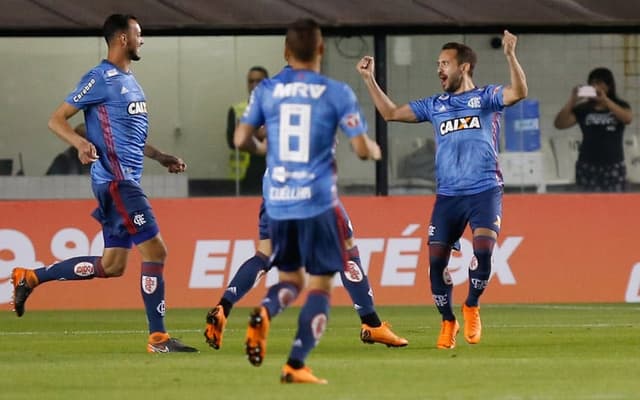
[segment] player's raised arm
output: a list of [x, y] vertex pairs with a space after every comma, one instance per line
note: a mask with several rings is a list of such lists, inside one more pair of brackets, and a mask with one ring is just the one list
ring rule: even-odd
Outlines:
[[370, 95], [378, 111], [386, 121], [417, 122], [417, 119], [413, 111], [408, 104], [399, 107], [384, 93], [375, 80], [374, 71], [374, 58], [370, 56], [364, 56], [357, 64], [356, 68], [363, 79]]
[[97, 151], [94, 145], [85, 138], [78, 134], [69, 123], [68, 120], [80, 110], [64, 101], [52, 114], [48, 122], [48, 128], [60, 138], [74, 147], [78, 150], [78, 157], [83, 164], [87, 164], [96, 161], [98, 157]]
[[505, 106], [511, 105], [525, 98], [528, 94], [528, 90], [525, 73], [518, 61], [515, 54], [515, 50], [517, 42], [517, 37], [505, 29], [503, 39], [503, 50], [509, 66], [511, 83], [504, 88], [503, 93], [503, 101]]

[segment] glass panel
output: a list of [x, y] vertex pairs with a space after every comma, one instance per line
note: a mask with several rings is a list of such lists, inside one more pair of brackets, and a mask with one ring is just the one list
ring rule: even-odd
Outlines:
[[[234, 181], [229, 160], [233, 153], [226, 142], [227, 116], [230, 106], [247, 99], [247, 71], [254, 65], [264, 66], [272, 75], [283, 67], [283, 37], [279, 36], [147, 37], [141, 50], [142, 60], [133, 64], [134, 73], [147, 95], [150, 121], [149, 141], [161, 149], [183, 157], [189, 168], [180, 193], [193, 196], [250, 194]], [[517, 55], [527, 75], [530, 99], [538, 101], [539, 149], [526, 149], [530, 132], [511, 129], [508, 144], [505, 135], [509, 121], [523, 128], [533, 123], [524, 108], [514, 108], [514, 114], [503, 124], [500, 156], [508, 191], [525, 192], [575, 191], [575, 165], [584, 136], [577, 125], [561, 130], [554, 127], [555, 116], [567, 102], [573, 87], [586, 84], [589, 71], [603, 65], [613, 72], [619, 97], [627, 101], [633, 111], [640, 106], [639, 35], [608, 34], [578, 35], [519, 34]], [[102, 38], [62, 38], [0, 38], [0, 53], [4, 55], [0, 85], [0, 117], [4, 124], [0, 137], [0, 175], [23, 173], [28, 177], [43, 177], [55, 157], [69, 147], [47, 130], [47, 119], [87, 71], [105, 57], [106, 47]], [[474, 75], [476, 85], [509, 82], [509, 73], [502, 49], [491, 47], [495, 35], [392, 35], [387, 38], [388, 93], [397, 104], [442, 92], [434, 65], [442, 44], [449, 41], [464, 41], [477, 52], [479, 60]], [[389, 123], [389, 185], [391, 194], [433, 193], [435, 186], [433, 174], [433, 128], [428, 124]], [[373, 38], [369, 36], [326, 37], [323, 72], [332, 78], [346, 82], [354, 89], [369, 125], [369, 136], [375, 136], [374, 107], [354, 65], [365, 54], [373, 55]], [[340, 192], [346, 194], [373, 194], [375, 183], [374, 163], [360, 161], [353, 154], [347, 140], [341, 139], [337, 147]], [[638, 124], [634, 120], [612, 146], [614, 152], [622, 146], [628, 191], [640, 189], [640, 146], [638, 142]], [[144, 176], [167, 176], [163, 167], [148, 159]], [[84, 190], [75, 195], [76, 181], [59, 185], [64, 189], [60, 196], [85, 196]], [[2, 180], [2, 193], [7, 197], [9, 181]], [[81, 112], [71, 120], [72, 126], [82, 121]], [[34, 183], [46, 197], [50, 189]]]

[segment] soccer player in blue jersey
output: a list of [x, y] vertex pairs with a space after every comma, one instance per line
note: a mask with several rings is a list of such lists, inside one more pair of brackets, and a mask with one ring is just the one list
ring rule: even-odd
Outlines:
[[356, 66], [364, 81], [377, 109], [386, 121], [417, 122], [430, 121], [434, 127], [436, 144], [435, 156], [437, 192], [428, 233], [431, 289], [434, 301], [442, 317], [441, 329], [437, 344], [437, 348], [450, 349], [455, 347], [459, 326], [452, 308], [452, 283], [447, 270], [452, 245], [460, 238], [467, 224], [472, 227], [474, 258], [469, 268], [469, 291], [462, 308], [464, 320], [464, 337], [469, 344], [478, 344], [481, 337], [481, 327], [479, 299], [488, 284], [491, 273], [491, 256], [500, 229], [502, 213], [503, 180], [498, 164], [499, 123], [502, 110], [526, 97], [528, 91], [525, 74], [515, 55], [517, 37], [505, 30], [502, 42], [510, 74], [510, 84], [476, 87], [471, 78], [478, 58], [472, 49], [462, 43], [448, 43], [443, 46], [437, 61], [437, 71], [444, 93], [413, 101], [398, 107], [379, 87], [374, 76], [374, 59], [366, 55]]
[[[348, 254], [348, 259], [344, 269], [340, 273], [342, 282], [350, 297], [361, 320], [360, 338], [365, 343], [381, 343], [391, 347], [403, 347], [409, 344], [405, 338], [397, 336], [391, 329], [391, 325], [385, 321], [381, 321], [375, 309], [372, 290], [367, 277], [362, 267], [358, 248], [355, 243], [351, 221], [342, 204], [340, 204], [341, 218], [345, 225], [342, 229], [345, 235], [345, 244]], [[240, 266], [228, 285], [218, 304], [207, 313], [206, 320], [207, 324], [204, 332], [205, 340], [209, 346], [215, 349], [221, 349], [225, 326], [233, 306], [244, 297], [259, 279], [271, 269], [272, 265], [269, 260], [272, 254], [272, 245], [269, 233], [269, 225], [263, 199], [259, 212], [259, 238], [258, 247], [254, 256], [248, 259]], [[259, 129], [254, 134], [259, 141], [264, 140], [264, 129]], [[281, 72], [275, 75], [274, 79], [278, 79], [282, 72], [290, 71], [291, 67], [287, 64]], [[295, 291], [296, 297], [299, 292]]]
[[265, 301], [252, 312], [246, 338], [246, 352], [252, 365], [260, 366], [264, 358], [270, 321], [304, 286], [306, 270], [309, 274], [307, 299], [300, 312], [296, 336], [287, 362], [282, 368], [281, 383], [327, 383], [324, 379], [317, 378], [305, 364], [305, 360], [322, 336], [328, 319], [329, 301], [333, 275], [343, 269], [348, 257], [337, 195], [335, 151], [336, 129], [338, 125], [349, 139], [357, 155], [363, 159], [380, 159], [380, 148], [366, 134], [366, 125], [362, 117], [355, 95], [349, 86], [319, 74], [324, 47], [319, 26], [313, 20], [305, 19], [294, 22], [287, 31], [285, 42], [285, 57], [293, 68], [284, 71], [276, 78], [264, 80], [252, 93], [250, 103], [235, 133], [236, 146], [249, 151], [256, 151], [252, 133], [262, 125], [266, 125], [268, 146], [267, 155], [267, 170], [263, 186], [266, 209], [269, 219], [269, 231], [273, 246], [273, 264], [279, 268], [279, 283], [269, 288]]
[[[358, 248], [355, 243], [351, 221], [343, 205], [339, 204], [341, 215], [341, 221], [345, 224], [342, 228], [345, 238], [345, 247], [348, 253], [348, 259], [344, 269], [340, 271], [341, 280], [350, 297], [361, 320], [360, 339], [365, 343], [380, 343], [392, 347], [403, 347], [408, 345], [408, 341], [404, 338], [398, 336], [391, 329], [391, 325], [385, 321], [381, 321], [376, 311], [373, 299], [373, 293], [366, 275], [362, 267]], [[257, 280], [270, 270], [272, 266], [269, 261], [272, 254], [272, 245], [269, 233], [269, 224], [263, 200], [260, 207], [259, 218], [259, 242], [255, 255], [247, 260], [240, 266], [228, 285], [218, 304], [207, 313], [206, 319], [207, 323], [204, 335], [207, 343], [214, 349], [220, 349], [227, 320], [233, 306], [251, 290]], [[291, 293], [297, 294], [300, 292], [296, 291]], [[279, 290], [287, 290], [285, 287]]]
[[[82, 256], [69, 259], [39, 269], [13, 268], [11, 278], [14, 289], [14, 308], [19, 318], [24, 313], [26, 300], [37, 285], [54, 280], [81, 280], [122, 276], [124, 272], [132, 244], [136, 244], [142, 256], [141, 277], [141, 290], [149, 326], [147, 352], [196, 352], [195, 348], [187, 346], [167, 334], [164, 323], [165, 309], [163, 269], [167, 251], [151, 207], [140, 185], [144, 156], [154, 159], [173, 173], [183, 172], [187, 167], [180, 158], [161, 152], [147, 143], [148, 123], [146, 98], [130, 69], [130, 62], [140, 60], [139, 50], [143, 43], [140, 26], [133, 15], [113, 14], [104, 21], [103, 31], [108, 47], [108, 58], [89, 71], [65, 100], [54, 112], [49, 121], [49, 128], [62, 139], [77, 148], [79, 157], [84, 164], [92, 163], [91, 172], [92, 189], [99, 205], [92, 215], [101, 223], [105, 247], [102, 257]], [[74, 132], [67, 120], [81, 110], [85, 111], [86, 139]]]

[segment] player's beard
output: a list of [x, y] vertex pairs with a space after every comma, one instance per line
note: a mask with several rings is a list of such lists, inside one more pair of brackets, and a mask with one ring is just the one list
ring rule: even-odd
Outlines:
[[128, 54], [129, 59], [133, 61], [139, 61], [141, 58], [137, 52], [137, 49], [129, 49]]
[[450, 75], [448, 77], [449, 84], [445, 86], [445, 92], [450, 93], [454, 93], [461, 87], [462, 81], [462, 74], [456, 74]]

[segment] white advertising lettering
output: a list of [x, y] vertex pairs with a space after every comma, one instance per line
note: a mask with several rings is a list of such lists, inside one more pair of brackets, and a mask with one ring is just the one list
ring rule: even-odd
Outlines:
[[[408, 224], [398, 237], [383, 238], [364, 238], [356, 239], [360, 254], [362, 273], [368, 274], [374, 255], [382, 264], [378, 284], [384, 287], [404, 287], [416, 285], [419, 279], [423, 279], [417, 271], [421, 263], [429, 263], [423, 259], [426, 243], [423, 226], [416, 224]], [[252, 239], [195, 240], [188, 285], [190, 289], [211, 288], [225, 288], [244, 261], [254, 255], [256, 250], [256, 241]], [[17, 265], [25, 265], [36, 268], [44, 265], [37, 257], [32, 240], [20, 231], [8, 229], [0, 229], [0, 251], [3, 255], [0, 259], [0, 303], [8, 303], [11, 298], [12, 289], [9, 279], [10, 269]], [[104, 246], [101, 232], [96, 233], [92, 240], [81, 230], [73, 227], [64, 227], [56, 232], [51, 238], [50, 249], [55, 261], [83, 255], [101, 255]], [[507, 236], [500, 245], [496, 244], [493, 255], [492, 279], [502, 285], [516, 285], [516, 280], [508, 260], [522, 242], [524, 237]], [[473, 256], [472, 243], [462, 238], [460, 255], [452, 255], [448, 269], [453, 285], [459, 285], [468, 281], [468, 266]], [[640, 263], [633, 268], [626, 301], [640, 301]], [[277, 269], [272, 269], [267, 275], [265, 285], [269, 286], [277, 282]], [[82, 265], [77, 272], [82, 276], [91, 273], [89, 266]], [[148, 279], [142, 287], [152, 292], [154, 286], [152, 280]], [[342, 286], [340, 275], [336, 275], [335, 282], [337, 286]]]
[[[0, 229], [0, 304], [11, 302], [12, 286], [9, 278], [12, 268], [22, 265], [32, 268], [44, 267], [44, 262], [37, 259], [36, 252], [32, 240], [26, 235], [18, 230], [8, 229]], [[102, 233], [98, 232], [90, 243], [86, 234], [77, 228], [63, 228], [54, 234], [51, 240], [50, 247], [51, 253], [56, 260], [62, 260], [77, 256], [96, 255], [101, 255], [104, 247]]]
[[625, 295], [625, 301], [629, 303], [636, 303], [640, 302], [640, 261], [632, 267], [630, 276], [627, 288]]

